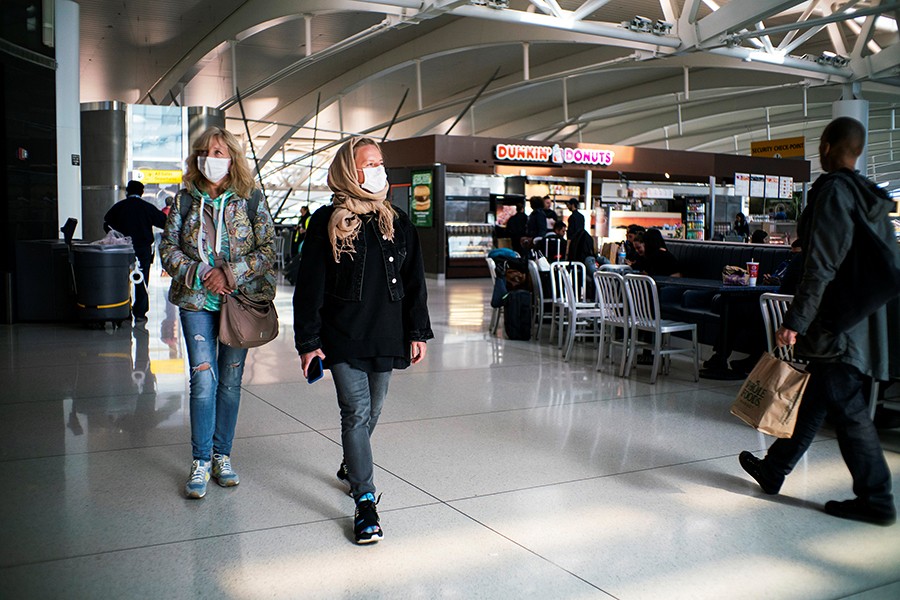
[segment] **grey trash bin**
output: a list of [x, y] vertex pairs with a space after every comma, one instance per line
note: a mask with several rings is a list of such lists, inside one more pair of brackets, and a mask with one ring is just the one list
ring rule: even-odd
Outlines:
[[135, 260], [133, 248], [129, 245], [104, 245], [76, 244], [71, 247], [71, 255], [76, 296], [76, 312], [80, 320], [87, 322], [101, 322], [110, 321], [116, 326], [131, 318], [131, 285], [130, 272]]

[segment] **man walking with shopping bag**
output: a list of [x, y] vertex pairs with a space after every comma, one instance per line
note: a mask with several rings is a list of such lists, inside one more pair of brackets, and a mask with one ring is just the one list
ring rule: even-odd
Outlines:
[[854, 499], [827, 502], [823, 508], [829, 515], [886, 526], [896, 522], [891, 476], [874, 426], [869, 416], [863, 381], [868, 378], [883, 381], [900, 375], [900, 341], [896, 340], [900, 325], [900, 253], [889, 217], [893, 204], [884, 191], [853, 170], [863, 150], [866, 132], [861, 122], [842, 116], [825, 126], [819, 148], [823, 173], [810, 189], [809, 202], [798, 223], [799, 238], [806, 255], [803, 275], [791, 307], [776, 335], [778, 346], [795, 344], [795, 355], [809, 361], [810, 379], [804, 395], [792, 437], [774, 441], [762, 461], [746, 450], [740, 454], [740, 464], [768, 494], [777, 494], [783, 482], [810, 445], [827, 414], [833, 422], [842, 456], [853, 478]]

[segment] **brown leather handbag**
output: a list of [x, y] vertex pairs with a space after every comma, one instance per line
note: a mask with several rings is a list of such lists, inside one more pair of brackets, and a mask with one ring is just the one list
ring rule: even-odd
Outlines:
[[218, 339], [224, 344], [236, 348], [251, 348], [263, 345], [271, 341], [277, 337], [279, 330], [278, 316], [273, 302], [257, 302], [252, 300], [239, 290], [235, 295], [225, 295], [222, 300]]

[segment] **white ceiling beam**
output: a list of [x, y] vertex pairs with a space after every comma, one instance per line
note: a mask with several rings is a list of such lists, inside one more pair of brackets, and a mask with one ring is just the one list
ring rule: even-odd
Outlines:
[[544, 0], [549, 7], [552, 15], [558, 18], [564, 17], [564, 12], [561, 8], [556, 0]]
[[675, 5], [673, 0], [659, 0], [661, 8], [663, 12], [664, 18], [667, 22], [673, 23], [673, 24], [677, 22], [677, 13]]
[[789, 24], [767, 27], [761, 30], [743, 32], [729, 35], [727, 39], [736, 41], [765, 35], [776, 34], [828, 24], [841, 22], [865, 16], [884, 13], [891, 7], [900, 7], [900, 2], [895, 2], [890, 5], [864, 8], [849, 12], [847, 11], [861, 0], [851, 0], [829, 16]]
[[673, 49], [681, 46], [681, 42], [678, 38], [671, 36], [659, 36], [649, 33], [636, 32], [611, 24], [596, 22], [574, 21], [567, 19], [560, 19], [551, 16], [512, 10], [497, 10], [481, 6], [468, 5], [454, 9], [450, 13], [456, 16], [479, 18], [515, 24], [538, 26], [548, 28], [557, 29], [625, 41], [636, 42]]
[[[863, 50], [867, 44], [871, 41], [875, 31], [875, 22], [879, 15], [870, 15], [865, 20], [862, 27], [857, 33], [857, 39], [851, 52], [851, 57], [858, 58], [862, 56]], [[855, 25], [857, 24], [851, 20], [848, 24], [852, 23]]]
[[572, 18], [579, 21], [589, 16], [610, 2], [610, 0], [588, 0], [572, 13]]
[[[822, 0], [814, 0], [811, 1], [798, 19], [796, 23], [802, 23], [808, 20], [812, 13]], [[785, 37], [782, 40], [778, 48], [786, 53], [790, 51], [786, 49], [796, 35], [798, 30], [796, 30], [789, 31]]]
[[900, 42], [895, 42], [894, 44], [873, 55], [852, 59], [850, 65], [855, 79], [876, 79], [893, 76], [894, 77], [900, 76]]
[[847, 52], [842, 33], [837, 23], [829, 23], [826, 27], [831, 41], [834, 48], [834, 52], [843, 57], [847, 57]]
[[681, 19], [685, 20], [687, 24], [692, 24], [696, 23], [697, 17], [701, 2], [701, 0], [686, 0], [681, 13]]
[[753, 23], [762, 21], [768, 17], [779, 13], [800, 3], [800, 0], [745, 0], [731, 2], [697, 22], [697, 38], [699, 45], [711, 41], [718, 41], [719, 37], [727, 33], [738, 31]]
[[214, 29], [191, 46], [189, 42], [183, 42], [184, 46], [190, 49], [155, 82], [140, 99], [139, 103], [145, 101], [152, 95], [157, 98], [165, 97], [180, 84], [186, 84], [198, 71], [195, 67], [221, 46], [232, 40], [240, 40], [246, 38], [247, 32], [256, 33], [284, 22], [287, 18], [300, 17], [300, 12], [311, 14], [326, 12], [344, 11], [375, 12], [398, 16], [403, 14], [404, 7], [422, 4], [413, 0], [386, 0], [382, 2], [367, 2], [360, 0], [305, 0], [300, 6], [296, 0], [249, 0], [224, 18]]

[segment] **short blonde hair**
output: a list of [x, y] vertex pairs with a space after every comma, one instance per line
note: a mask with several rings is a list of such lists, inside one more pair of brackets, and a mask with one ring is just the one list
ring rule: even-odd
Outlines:
[[248, 164], [242, 144], [232, 133], [223, 128], [217, 127], [210, 127], [199, 136], [192, 144], [192, 151], [186, 161], [186, 172], [183, 179], [185, 187], [191, 191], [205, 190], [208, 183], [204, 175], [200, 172], [197, 162], [197, 158], [208, 150], [211, 140], [217, 139], [224, 143], [228, 149], [231, 160], [228, 174], [223, 182], [226, 189], [230, 188], [239, 196], [243, 198], [249, 198], [255, 187], [255, 181]]

